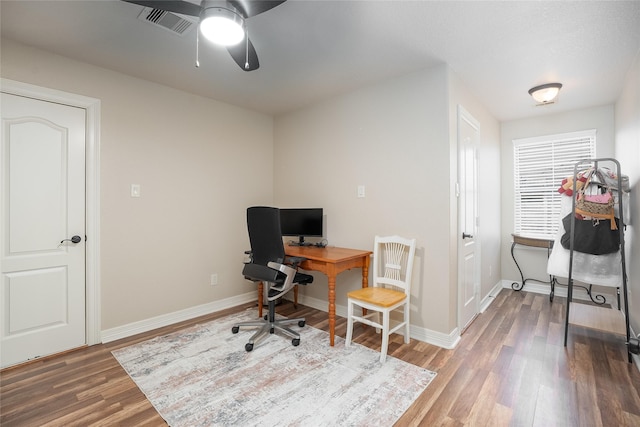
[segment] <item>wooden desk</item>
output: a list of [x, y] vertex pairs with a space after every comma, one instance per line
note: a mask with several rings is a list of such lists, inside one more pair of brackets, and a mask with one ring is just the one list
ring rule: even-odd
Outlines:
[[301, 269], [322, 272], [328, 277], [328, 309], [329, 323], [330, 345], [334, 347], [336, 306], [335, 303], [336, 295], [335, 291], [336, 281], [336, 276], [342, 272], [354, 268], [362, 268], [362, 287], [368, 287], [368, 273], [371, 251], [332, 247], [318, 248], [320, 247], [307, 246], [303, 247], [286, 245], [285, 250], [286, 256], [299, 257], [303, 257], [307, 259], [299, 265]]

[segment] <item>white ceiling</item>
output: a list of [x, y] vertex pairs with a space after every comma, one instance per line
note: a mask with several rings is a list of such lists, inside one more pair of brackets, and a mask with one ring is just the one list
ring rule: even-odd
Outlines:
[[[624, 79], [640, 49], [640, 1], [460, 1], [327, 1], [291, 0], [246, 22], [260, 61], [260, 69], [248, 73], [241, 70], [224, 49], [200, 42], [200, 68], [195, 68], [195, 30], [182, 37], [137, 19], [142, 7], [116, 0], [59, 1], [1, 0], [0, 7], [2, 37], [120, 72], [240, 106], [275, 115], [396, 76], [446, 63], [498, 120], [507, 120], [614, 103], [619, 96]], [[534, 85], [557, 81], [564, 85], [556, 105], [537, 107], [526, 91]]]

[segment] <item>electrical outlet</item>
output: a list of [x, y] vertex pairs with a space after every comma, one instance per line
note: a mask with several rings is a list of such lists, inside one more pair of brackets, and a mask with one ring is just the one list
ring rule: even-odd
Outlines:
[[218, 285], [218, 274], [216, 273], [212, 274], [211, 275], [210, 280], [210, 284], [211, 286], [215, 286]]

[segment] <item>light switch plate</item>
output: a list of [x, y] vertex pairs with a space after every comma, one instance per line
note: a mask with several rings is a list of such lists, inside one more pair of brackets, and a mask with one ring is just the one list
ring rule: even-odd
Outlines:
[[141, 188], [139, 184], [131, 184], [131, 197], [140, 197], [141, 195]]

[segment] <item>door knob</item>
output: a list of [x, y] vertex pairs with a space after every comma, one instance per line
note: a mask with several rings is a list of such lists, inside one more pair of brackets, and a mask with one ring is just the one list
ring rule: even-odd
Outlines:
[[66, 241], [70, 241], [75, 244], [79, 243], [83, 239], [79, 236], [77, 235], [73, 235], [70, 239], [64, 239], [59, 243], [61, 244]]
[[465, 233], [464, 231], [462, 234], [462, 237], [463, 239], [468, 238], [473, 238], [473, 235]]

